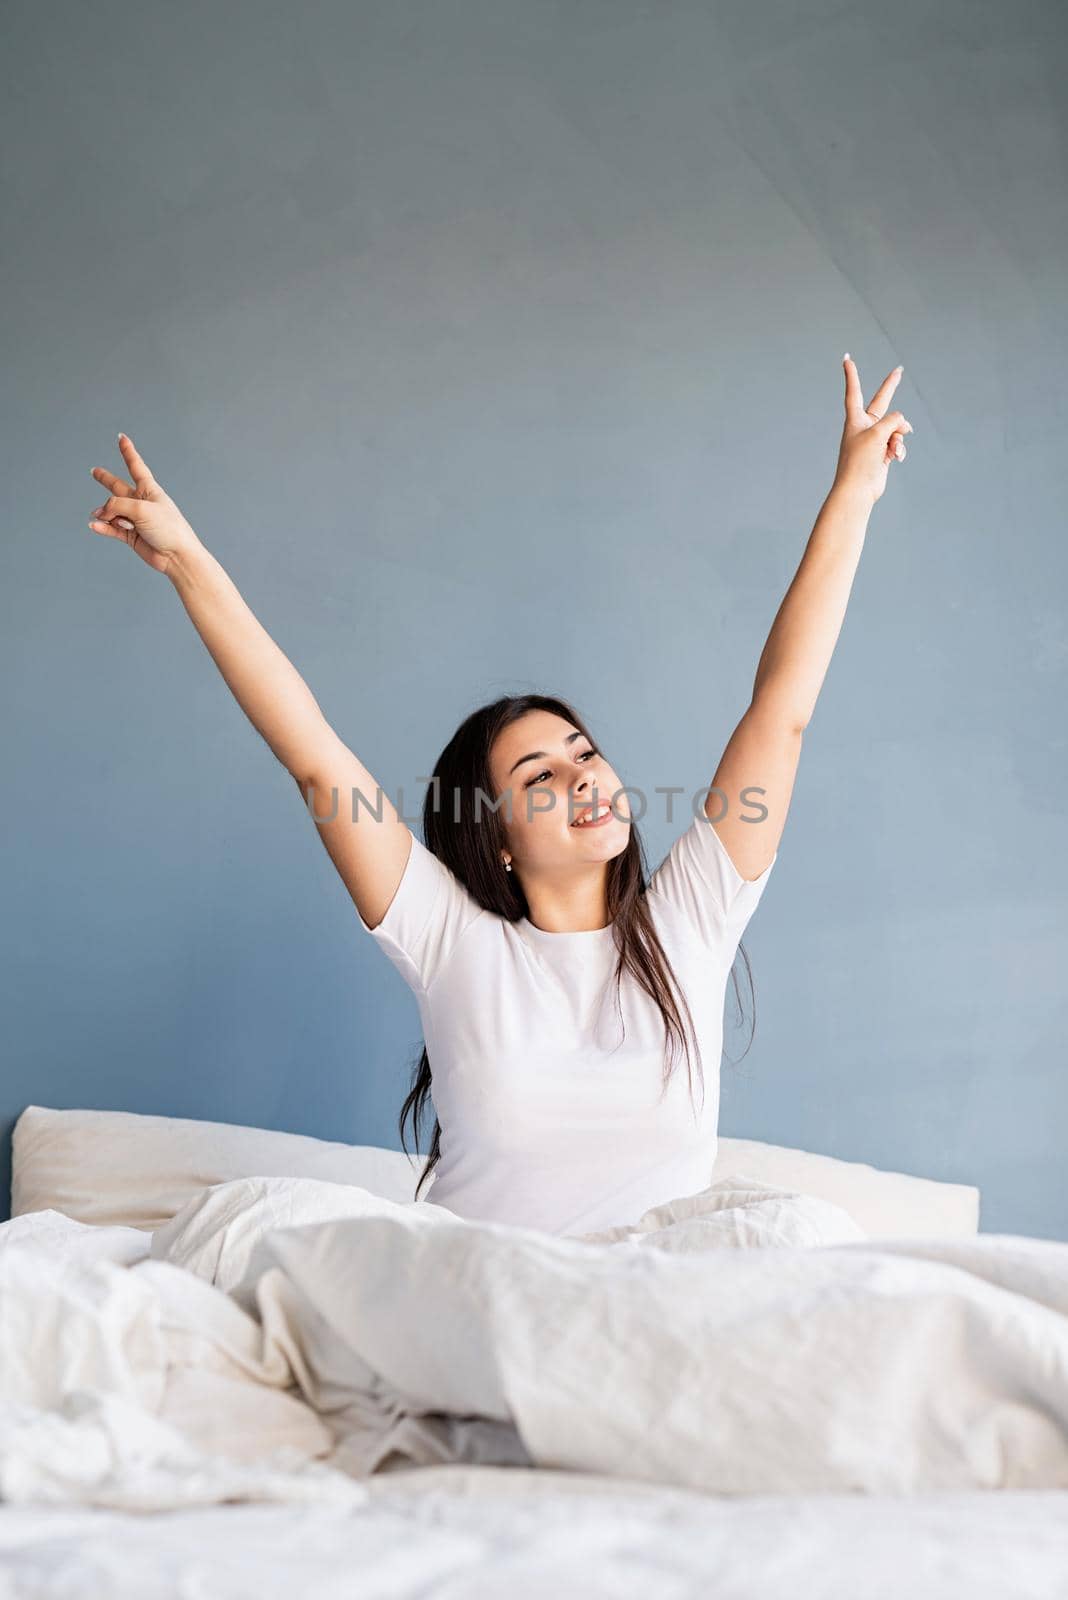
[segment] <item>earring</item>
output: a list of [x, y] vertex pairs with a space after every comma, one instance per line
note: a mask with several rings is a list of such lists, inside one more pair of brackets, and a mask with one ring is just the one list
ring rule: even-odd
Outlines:
[[504, 864], [506, 871], [511, 872], [512, 868], [511, 863], [506, 861]]

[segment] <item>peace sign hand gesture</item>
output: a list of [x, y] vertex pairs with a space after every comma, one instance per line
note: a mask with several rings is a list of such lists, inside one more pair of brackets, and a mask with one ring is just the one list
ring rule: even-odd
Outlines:
[[865, 409], [856, 365], [848, 354], [843, 358], [845, 371], [845, 421], [835, 479], [835, 486], [845, 485], [858, 489], [874, 503], [881, 497], [886, 485], [889, 464], [895, 459], [903, 461], [907, 453], [903, 435], [913, 432], [912, 426], [900, 411], [888, 411], [890, 400], [902, 376], [903, 368], [897, 367], [888, 375]]
[[199, 542], [196, 534], [177, 506], [158, 483], [128, 436], [118, 434], [119, 446], [132, 479], [132, 484], [102, 468], [94, 467], [90, 472], [111, 494], [95, 512], [88, 525], [94, 532], [126, 542], [140, 558], [157, 571], [168, 573], [173, 559]]

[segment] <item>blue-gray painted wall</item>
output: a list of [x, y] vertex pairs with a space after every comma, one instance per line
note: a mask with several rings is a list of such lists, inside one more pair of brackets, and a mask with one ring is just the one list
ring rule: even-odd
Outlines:
[[[760, 651], [832, 476], [841, 424], [841, 352], [855, 355], [868, 391], [898, 361], [914, 436], [873, 515], [838, 646], [808, 732], [778, 863], [745, 939], [756, 982], [757, 1036], [741, 1067], [724, 1066], [721, 1130], [981, 1187], [985, 1230], [1068, 1238], [1066, 1004], [1066, 140], [1067, 13], [1057, 4], [584, 0], [39, 5], [10, 0], [2, 15], [5, 412], [2, 575], [4, 1056], [0, 1116], [6, 1134], [26, 1103], [111, 1108], [231, 1121], [399, 1148], [396, 1119], [420, 1040], [416, 1002], [362, 930], [292, 782], [235, 703], [167, 580], [85, 526], [99, 497], [90, 466], [120, 467], [115, 434], [127, 430], [348, 742], [415, 819], [430, 766], [463, 714], [501, 692], [539, 688], [574, 698], [628, 783], [706, 783], [747, 700]], [[643, 838], [654, 864], [679, 829], [650, 807]]]

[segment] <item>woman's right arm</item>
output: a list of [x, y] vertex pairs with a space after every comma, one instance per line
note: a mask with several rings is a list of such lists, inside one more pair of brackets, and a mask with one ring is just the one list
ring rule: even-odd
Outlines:
[[[127, 436], [118, 438], [134, 486], [99, 467], [91, 472], [111, 492], [90, 528], [128, 544], [143, 561], [168, 577], [237, 702], [301, 790], [322, 840], [362, 918], [372, 929], [381, 921], [399, 885], [411, 849], [412, 833], [367, 769], [336, 735], [303, 678], [256, 618], [224, 568], [205, 547], [173, 501], [159, 485]], [[366, 803], [353, 804], [353, 791], [359, 791]]]

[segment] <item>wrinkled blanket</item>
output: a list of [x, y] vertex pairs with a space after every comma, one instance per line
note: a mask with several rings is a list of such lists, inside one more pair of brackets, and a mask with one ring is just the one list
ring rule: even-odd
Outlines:
[[397, 1467], [459, 1460], [574, 1469], [729, 1494], [1068, 1487], [1068, 1245], [1018, 1236], [871, 1242], [839, 1207], [735, 1177], [649, 1213], [632, 1227], [572, 1239], [458, 1218], [425, 1202], [399, 1206], [354, 1187], [294, 1179], [247, 1179], [207, 1189], [153, 1237], [128, 1228], [91, 1228], [46, 1211], [0, 1225], [0, 1498], [10, 1501], [75, 1501], [144, 1510], [236, 1499], [360, 1501], [361, 1478]]

